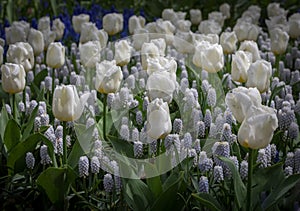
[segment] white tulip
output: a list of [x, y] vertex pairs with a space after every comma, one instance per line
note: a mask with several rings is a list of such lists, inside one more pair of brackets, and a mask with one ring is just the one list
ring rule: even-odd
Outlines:
[[173, 9], [167, 8], [163, 10], [162, 13], [162, 19], [165, 20], [171, 21], [173, 23], [177, 21], [177, 15], [176, 13]]
[[193, 53], [195, 49], [194, 44], [194, 37], [193, 32], [185, 32], [177, 31], [174, 37], [173, 44], [177, 51], [184, 54]]
[[21, 42], [17, 42], [17, 43], [10, 45], [8, 50], [7, 53], [7, 62], [12, 63], [21, 64], [24, 68], [26, 72], [27, 72], [33, 68], [34, 64], [34, 55], [33, 50], [30, 44], [29, 43]]
[[139, 16], [134, 15], [130, 17], [128, 23], [129, 33], [132, 34], [133, 34], [136, 29], [144, 28], [146, 21], [144, 17], [140, 16]]
[[50, 22], [50, 17], [46, 16], [41, 18], [38, 20], [38, 30], [42, 32], [47, 31], [51, 31]]
[[239, 123], [243, 122], [247, 114], [247, 113], [251, 107], [256, 106], [256, 107], [260, 106], [262, 101], [261, 96], [259, 92], [256, 88], [250, 88], [248, 89], [244, 87], [237, 87], [232, 90], [232, 92], [228, 93], [227, 94], [225, 98], [226, 105], [227, 105], [235, 118]]
[[97, 63], [101, 61], [101, 56], [100, 54], [101, 50], [101, 46], [99, 41], [90, 41], [83, 44], [79, 44], [80, 60], [83, 66], [87, 68], [95, 68], [96, 64]]
[[45, 50], [47, 50], [50, 44], [54, 42], [56, 37], [56, 36], [55, 32], [51, 31], [43, 31], [42, 34], [43, 32], [44, 40], [44, 46]]
[[177, 21], [177, 30], [184, 32], [188, 32], [190, 31], [191, 23], [189, 20], [181, 20]]
[[30, 27], [30, 24], [25, 21], [14, 21], [10, 27], [6, 27], [5, 29], [6, 41], [8, 45], [13, 44], [17, 42], [26, 42], [26, 41]]
[[3, 63], [3, 59], [4, 49], [0, 44], [0, 65], [4, 64]]
[[159, 36], [163, 35], [162, 39], [163, 38], [165, 39], [167, 44], [171, 44], [173, 42], [173, 38], [176, 28], [170, 21], [163, 21], [162, 19], [158, 19], [156, 22], [156, 32], [162, 35]]
[[250, 18], [251, 20], [250, 22], [253, 24], [258, 24], [260, 18], [261, 8], [259, 6], [255, 5], [251, 5], [247, 10], [243, 12], [242, 16], [242, 20], [243, 18], [244, 20]]
[[73, 85], [63, 85], [55, 88], [54, 92], [53, 97], [52, 109], [54, 117], [61, 121], [75, 121], [79, 119], [83, 112], [84, 106], [87, 101], [89, 97], [88, 93], [84, 94], [80, 97], [79, 97], [75, 86]]
[[198, 45], [196, 44], [201, 41], [206, 41], [212, 44], [218, 44], [219, 42], [219, 36], [216, 34], [200, 34], [194, 33], [193, 36], [194, 44]]
[[147, 61], [149, 57], [153, 58], [158, 57], [160, 56], [158, 47], [153, 43], [145, 43], [142, 45], [141, 52], [141, 60], [143, 69], [146, 70], [148, 65]]
[[212, 20], [203, 20], [205, 21], [201, 21], [200, 25], [198, 27], [199, 32], [205, 34], [215, 34], [219, 35], [222, 30], [222, 28], [216, 21]]
[[282, 54], [286, 51], [289, 39], [289, 37], [288, 33], [284, 31], [279, 28], [276, 28], [272, 30], [270, 34], [271, 42], [271, 51], [276, 55]]
[[252, 61], [255, 62], [257, 60], [261, 59], [257, 43], [251, 40], [245, 40], [247, 41], [243, 41], [240, 46], [239, 49], [240, 50], [246, 51], [252, 54]]
[[244, 51], [239, 50], [234, 54], [232, 55], [231, 70], [231, 74], [232, 80], [237, 81], [243, 83], [247, 81], [248, 77], [248, 70], [252, 62], [252, 54], [249, 53]]
[[[150, 75], [155, 72], [160, 71], [165, 71], [176, 74], [177, 66], [177, 65], [176, 61], [172, 58], [166, 58], [161, 56], [157, 58], [156, 57], [152, 58], [151, 57], [148, 59], [147, 74]], [[175, 79], [176, 81], [176, 78]]]
[[280, 16], [275, 16], [268, 18], [270, 19], [265, 20], [265, 22], [267, 26], [269, 33], [271, 36], [271, 31], [276, 28], [279, 28], [283, 30], [284, 31], [288, 32], [289, 30], [289, 26], [286, 16], [282, 15]]
[[230, 54], [235, 52], [237, 47], [237, 37], [234, 31], [232, 32], [223, 32], [220, 37], [220, 43], [222, 47], [225, 54]]
[[34, 53], [35, 56], [37, 56], [41, 54], [43, 52], [44, 48], [44, 37], [41, 31], [31, 28], [28, 37], [28, 43], [32, 46]]
[[164, 100], [161, 99], [156, 99], [150, 103], [147, 108], [147, 122], [146, 129], [147, 135], [154, 139], [158, 139], [163, 138], [171, 132], [172, 128], [168, 104], [162, 101]]
[[269, 107], [262, 105], [258, 107], [253, 107], [249, 110], [247, 115], [245, 119], [242, 123], [239, 129], [238, 134], [238, 140], [241, 145], [248, 148], [254, 149], [258, 149], [265, 148], [271, 142], [274, 132], [278, 126], [278, 120], [276, 115], [275, 110]]
[[107, 32], [102, 29], [103, 30], [98, 30], [98, 29], [94, 23], [88, 22], [82, 24], [82, 28], [80, 36], [80, 43], [83, 43], [81, 44], [91, 41], [99, 41], [101, 45], [102, 48], [106, 46], [107, 44], [108, 39], [108, 35]]
[[227, 19], [231, 17], [230, 6], [228, 3], [222, 3], [224, 4], [220, 5], [219, 9], [220, 11], [223, 15]]
[[147, 81], [146, 88], [150, 101], [151, 101], [157, 98], [162, 98], [165, 102], [169, 103], [171, 102], [173, 98], [173, 94], [176, 88], [176, 74], [174, 73], [169, 72], [165, 71], [156, 71], [150, 75]]
[[267, 10], [268, 17], [270, 17], [284, 15], [286, 16], [288, 12], [289, 11], [284, 10], [284, 8], [281, 8], [279, 3], [270, 3], [269, 5], [268, 3]]
[[110, 93], [114, 93], [119, 89], [121, 82], [123, 78], [123, 75], [120, 67], [116, 65], [116, 61], [115, 60], [109, 61], [105, 60], [100, 63], [96, 63], [96, 73], [95, 88], [96, 88], [98, 92], [107, 94]]
[[260, 32], [260, 28], [256, 25], [248, 22], [242, 21], [243, 22], [239, 22], [234, 26], [233, 30], [236, 34], [238, 39], [240, 42], [246, 40], [252, 40], [256, 41], [259, 33]]
[[272, 68], [271, 63], [264, 60], [257, 60], [257, 61], [251, 64], [248, 71], [248, 79], [246, 83], [246, 86], [249, 87], [255, 87], [262, 93], [268, 90], [270, 85], [270, 78], [272, 74]]
[[57, 18], [53, 20], [52, 26], [52, 30], [55, 32], [56, 36], [55, 40], [57, 40], [57, 41], [62, 39], [63, 35], [64, 35], [65, 25], [59, 18]]
[[137, 29], [134, 31], [134, 35], [132, 37], [132, 41], [133, 39], [132, 45], [137, 51], [141, 50], [143, 44], [149, 42], [149, 38], [148, 31], [145, 29]]
[[81, 33], [81, 28], [83, 24], [89, 22], [90, 18], [90, 16], [86, 14], [79, 14], [81, 15], [73, 16], [72, 19], [72, 24], [75, 32], [77, 33]]
[[123, 29], [123, 24], [124, 20], [123, 18], [123, 14], [113, 13], [109, 13], [111, 14], [106, 14], [103, 18], [103, 29], [110, 35], [114, 35], [122, 31]]
[[224, 58], [222, 46], [218, 44], [211, 44], [207, 42], [203, 41], [196, 46], [195, 53], [193, 57], [193, 63], [197, 66], [202, 68], [208, 72], [213, 73], [215, 73], [221, 70], [224, 66]]
[[191, 23], [194, 25], [199, 25], [202, 20], [202, 14], [201, 10], [197, 9], [192, 9], [189, 11], [190, 15]]
[[46, 58], [46, 62], [49, 67], [55, 68], [59, 68], [64, 65], [65, 61], [65, 47], [59, 42], [54, 42], [50, 44], [47, 50]]
[[296, 38], [300, 36], [300, 14], [298, 13], [296, 13], [290, 16], [288, 21], [289, 27], [289, 33], [290, 37], [295, 39]]
[[132, 48], [127, 40], [122, 40], [115, 43], [115, 54], [114, 59], [116, 60], [116, 64], [120, 66], [122, 66], [126, 65], [130, 62], [131, 54], [131, 50]]
[[8, 63], [1, 65], [2, 79], [2, 87], [4, 91], [9, 93], [12, 94], [18, 93], [24, 90], [25, 86], [25, 80], [26, 74], [24, 69], [22, 65], [18, 64]]
[[157, 47], [159, 51], [160, 56], [165, 56], [166, 43], [164, 39], [162, 38], [158, 38], [156, 39], [152, 39], [150, 42], [155, 44]]
[[223, 13], [216, 11], [212, 11], [214, 12], [210, 12], [208, 15], [208, 20], [213, 20], [218, 23], [222, 28], [224, 24], [225, 16], [223, 14]]

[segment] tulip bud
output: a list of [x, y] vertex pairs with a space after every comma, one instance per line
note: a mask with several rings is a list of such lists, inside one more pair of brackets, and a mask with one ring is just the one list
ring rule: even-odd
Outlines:
[[72, 85], [64, 85], [56, 87], [53, 96], [53, 100], [52, 109], [54, 117], [61, 121], [75, 121], [80, 118], [80, 117], [83, 112], [84, 106], [89, 96], [89, 94], [88, 93], [84, 94], [79, 98], [76, 88]]
[[46, 58], [46, 62], [49, 67], [55, 68], [59, 68], [64, 65], [65, 61], [65, 47], [59, 42], [54, 42], [50, 44], [47, 50]]
[[198, 28], [199, 32], [205, 34], [216, 34], [218, 35], [222, 31], [222, 27], [217, 22], [213, 20], [204, 20], [203, 22], [202, 20]]
[[17, 42], [26, 42], [30, 26], [30, 24], [25, 21], [14, 21], [10, 27], [6, 27], [5, 29], [6, 41], [8, 45], [13, 44]]
[[190, 15], [191, 22], [193, 25], [197, 25], [200, 24], [200, 23], [202, 19], [202, 15], [201, 10], [197, 9], [192, 9], [189, 11]]
[[227, 19], [231, 17], [230, 10], [230, 5], [227, 3], [222, 3], [224, 4], [220, 5], [219, 9], [220, 11], [223, 15]]
[[157, 98], [148, 105], [147, 112], [147, 126], [146, 124], [147, 132], [148, 136], [154, 139], [164, 138], [167, 135], [171, 132], [172, 128], [171, 120], [170, 117], [168, 104], [161, 99]]
[[101, 58], [100, 52], [101, 50], [101, 46], [99, 41], [89, 41], [84, 44], [80, 44], [79, 47], [80, 56], [80, 60], [83, 66], [89, 68], [94, 68], [96, 65], [96, 63], [100, 62]]
[[86, 14], [81, 14], [77, 16], [73, 16], [72, 19], [72, 24], [75, 32], [77, 33], [81, 33], [81, 28], [83, 24], [89, 22], [90, 18], [90, 16]]
[[41, 54], [43, 52], [44, 48], [44, 37], [41, 31], [31, 28], [28, 37], [28, 43], [32, 46], [34, 53], [35, 56], [37, 56]]
[[96, 63], [96, 73], [95, 88], [96, 88], [98, 92], [107, 94], [110, 93], [114, 93], [119, 89], [123, 76], [120, 66], [116, 66], [116, 62], [115, 60], [109, 61], [105, 60], [100, 63]]
[[55, 40], [57, 40], [57, 41], [62, 39], [64, 32], [65, 26], [63, 22], [58, 18], [57, 18], [53, 20], [52, 29], [55, 32], [56, 36]]
[[123, 24], [124, 20], [123, 18], [123, 14], [113, 13], [109, 13], [111, 14], [106, 14], [103, 18], [103, 29], [110, 35], [114, 35], [122, 31], [123, 29]]
[[279, 28], [275, 28], [270, 32], [271, 44], [271, 51], [276, 55], [282, 54], [285, 53], [288, 44], [289, 38], [289, 37], [288, 33], [284, 31]]
[[141, 52], [142, 66], [144, 70], [146, 70], [148, 65], [148, 58], [155, 58], [159, 57], [159, 50], [157, 46], [153, 43], [145, 43], [142, 45]]
[[300, 36], [300, 13], [296, 13], [290, 16], [288, 21], [289, 27], [289, 33], [290, 37], [295, 39], [296, 38]]
[[136, 29], [144, 28], [145, 24], [146, 21], [144, 17], [140, 16], [138, 16], [134, 15], [130, 17], [128, 23], [129, 21], [128, 26], [130, 35], [131, 34], [133, 34]]
[[222, 47], [225, 54], [235, 53], [234, 52], [236, 51], [237, 37], [235, 33], [236, 32], [223, 32], [220, 37], [220, 43]]
[[262, 93], [268, 90], [270, 85], [270, 78], [272, 74], [272, 68], [271, 63], [268, 62], [264, 60], [257, 60], [257, 61], [251, 64], [248, 71], [248, 79], [246, 83], [246, 86], [249, 87], [255, 87]]
[[248, 77], [248, 73], [247, 73], [251, 63], [252, 63], [252, 54], [248, 53], [244, 51], [239, 50], [234, 54], [232, 55], [231, 70], [231, 76], [234, 81], [237, 81], [243, 83], [247, 81]]
[[236, 34], [238, 39], [240, 42], [246, 40], [252, 40], [256, 41], [259, 33], [259, 27], [256, 25], [249, 22], [244, 21], [240, 21], [242, 22], [238, 22], [234, 27], [233, 30]]
[[22, 65], [18, 64], [6, 63], [1, 66], [2, 78], [2, 87], [4, 91], [9, 93], [12, 94], [14, 94], [23, 91], [25, 87], [25, 71]]
[[242, 42], [239, 48], [239, 50], [241, 50], [249, 52], [252, 54], [252, 61], [255, 62], [255, 61], [260, 59], [261, 58], [260, 55], [257, 43], [253, 41], [249, 40]]
[[24, 67], [25, 71], [28, 71], [32, 69], [34, 64], [34, 57], [33, 50], [30, 44], [22, 42], [18, 42], [9, 46], [9, 48], [7, 52], [7, 62], [11, 63], [20, 64]]
[[130, 62], [131, 54], [131, 47], [127, 40], [122, 40], [115, 43], [115, 55], [114, 59], [116, 60], [116, 64], [120, 66], [122, 66], [126, 65]]

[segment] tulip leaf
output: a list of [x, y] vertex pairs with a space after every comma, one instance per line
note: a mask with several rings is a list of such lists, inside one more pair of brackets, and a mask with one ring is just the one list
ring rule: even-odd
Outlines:
[[277, 86], [274, 88], [275, 89], [271, 91], [271, 95], [269, 100], [268, 103], [269, 108], [271, 105], [272, 100], [274, 99], [277, 94], [281, 91], [281, 89], [285, 87], [285, 85], [280, 85], [282, 86]]
[[22, 126], [22, 131], [24, 131], [22, 136], [22, 140], [23, 140], [27, 139], [29, 135], [30, 135], [32, 130], [34, 126], [34, 121], [38, 110], [38, 106], [36, 106], [30, 115], [29, 118], [28, 122]]
[[24, 141], [15, 146], [8, 155], [7, 164], [9, 171], [10, 176], [13, 172], [15, 173], [23, 171], [25, 167], [25, 157], [27, 152], [31, 152], [34, 151], [38, 143], [42, 141], [44, 144], [48, 146], [48, 152], [53, 162], [55, 162], [54, 155], [54, 148], [52, 142], [48, 140], [45, 136], [39, 133], [38, 133], [30, 135], [25, 141]]
[[72, 149], [68, 157], [68, 164], [73, 168], [75, 168], [77, 166], [80, 156], [84, 155], [85, 154], [78, 140], [77, 140], [72, 147]]
[[0, 114], [0, 123], [1, 127], [0, 128], [0, 132], [1, 140], [5, 139], [4, 138], [5, 129], [6, 127], [4, 126], [8, 124], [7, 123], [9, 120], [8, 114], [6, 110], [5, 106], [3, 106]]
[[60, 168], [50, 167], [43, 171], [37, 179], [37, 184], [45, 191], [51, 202], [57, 206], [58, 207], [63, 208], [65, 200], [71, 184], [75, 181], [76, 175], [70, 167]]
[[295, 174], [288, 177], [283, 180], [279, 181], [279, 185], [277, 182], [277, 184], [270, 194], [264, 201], [262, 205], [263, 209], [265, 210], [270, 208], [275, 204], [291, 189], [300, 181], [300, 174]]
[[7, 124], [5, 129], [4, 138], [4, 143], [6, 147], [6, 149], [8, 153], [19, 143], [21, 134], [19, 126], [15, 120], [11, 119], [10, 119]]
[[46, 69], [45, 69], [41, 71], [36, 75], [35, 75], [34, 79], [33, 84], [37, 86], [35, 87], [40, 87], [41, 80], [42, 82], [48, 74], [48, 70]]
[[57, 9], [56, 11], [57, 7], [56, 0], [50, 0], [51, 4], [52, 11], [55, 17], [56, 15], [57, 17]]
[[193, 193], [192, 195], [199, 203], [203, 205], [207, 208], [209, 208], [209, 210], [217, 211], [221, 211], [222, 210], [222, 206], [219, 203], [214, 197], [209, 194], [205, 193], [201, 193], [195, 194]]
[[221, 156], [218, 158], [223, 161], [227, 164], [231, 171], [233, 176], [234, 190], [238, 208], [241, 208], [244, 202], [245, 202], [246, 196], [246, 191], [247, 191], [245, 186], [241, 179], [240, 175], [233, 161], [228, 158]]

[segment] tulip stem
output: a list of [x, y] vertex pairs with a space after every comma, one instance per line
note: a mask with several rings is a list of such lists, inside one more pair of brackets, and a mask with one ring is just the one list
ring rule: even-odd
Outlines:
[[52, 71], [52, 96], [54, 92], [54, 90], [55, 86], [54, 88], [55, 84], [55, 68], [53, 68]]
[[251, 198], [252, 186], [252, 182], [253, 166], [253, 149], [250, 149], [249, 147], [248, 163], [248, 175], [247, 192], [247, 208], [246, 206], [247, 211], [250, 211], [251, 209], [251, 204], [252, 196]]
[[107, 141], [106, 132], [106, 111], [107, 107], [106, 109], [107, 105], [107, 94], [104, 94], [103, 103], [103, 137], [105, 141]]
[[66, 125], [66, 121], [63, 121], [63, 165], [66, 165], [67, 163], [67, 150], [66, 135], [67, 131], [66, 128], [67, 130]]
[[275, 70], [274, 77], [279, 77], [279, 63], [281, 59], [281, 56], [280, 55], [276, 55], [275, 58], [276, 58], [275, 63], [275, 67], [276, 69]]
[[12, 94], [12, 108], [13, 116], [14, 120], [17, 120], [16, 115], [16, 111], [17, 107], [16, 109], [16, 103], [15, 94]]

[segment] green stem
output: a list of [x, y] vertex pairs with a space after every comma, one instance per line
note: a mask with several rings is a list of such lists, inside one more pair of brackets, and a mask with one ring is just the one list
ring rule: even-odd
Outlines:
[[67, 163], [67, 150], [66, 135], [68, 134], [66, 134], [67, 132], [66, 127], [66, 123], [67, 122], [63, 121], [63, 165], [66, 165]]
[[276, 69], [275, 70], [274, 77], [279, 77], [279, 63], [281, 59], [281, 55], [276, 55], [275, 58], [276, 58], [275, 63], [275, 67]]
[[12, 94], [12, 105], [13, 103], [12, 108], [13, 116], [14, 120], [17, 120], [16, 111], [17, 107], [16, 109], [16, 99], [14, 98], [16, 98], [15, 94]]
[[226, 71], [227, 73], [231, 73], [231, 67], [230, 69], [231, 65], [231, 56], [232, 55], [228, 54], [226, 56]]
[[107, 94], [104, 94], [103, 105], [103, 137], [105, 141], [107, 141], [106, 132], [106, 117], [107, 101]]
[[251, 200], [252, 183], [253, 166], [253, 149], [250, 149], [249, 147], [248, 167], [248, 175], [247, 192], [247, 211], [250, 211], [251, 209], [251, 202], [252, 198]]
[[55, 70], [53, 67], [52, 72], [52, 95], [53, 95], [55, 87]]

